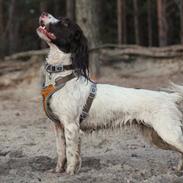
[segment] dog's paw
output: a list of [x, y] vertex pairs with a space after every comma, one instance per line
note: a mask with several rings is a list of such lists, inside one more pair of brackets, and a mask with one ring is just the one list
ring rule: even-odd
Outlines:
[[55, 173], [55, 168], [53, 168], [46, 171], [49, 173]]
[[56, 167], [57, 168], [53, 168], [49, 170], [48, 169], [48, 173], [64, 173], [65, 171], [65, 169]]
[[77, 166], [68, 166], [66, 170], [66, 173], [70, 175], [73, 175], [78, 173], [80, 169], [81, 165], [81, 162], [78, 162]]
[[72, 168], [67, 168], [66, 173], [69, 175], [74, 175], [75, 174], [75, 170]]
[[65, 169], [64, 168], [56, 167], [55, 170], [56, 173], [61, 173], [65, 172]]

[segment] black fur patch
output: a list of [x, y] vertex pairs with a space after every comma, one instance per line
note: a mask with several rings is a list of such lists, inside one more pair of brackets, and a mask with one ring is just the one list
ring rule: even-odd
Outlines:
[[72, 55], [72, 63], [75, 71], [78, 75], [79, 76], [81, 75], [88, 79], [89, 79], [88, 74], [89, 76], [89, 62], [88, 47], [87, 40], [83, 33], [81, 29], [78, 25], [67, 18], [60, 18], [58, 23], [50, 23], [48, 27], [47, 28], [49, 32], [53, 33], [56, 37], [56, 39], [52, 40], [52, 44], [53, 43], [61, 50], [66, 53], [71, 53]]

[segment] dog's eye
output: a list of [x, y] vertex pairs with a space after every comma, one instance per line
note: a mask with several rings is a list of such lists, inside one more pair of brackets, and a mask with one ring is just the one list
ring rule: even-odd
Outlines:
[[50, 19], [53, 17], [49, 16], [47, 17]]

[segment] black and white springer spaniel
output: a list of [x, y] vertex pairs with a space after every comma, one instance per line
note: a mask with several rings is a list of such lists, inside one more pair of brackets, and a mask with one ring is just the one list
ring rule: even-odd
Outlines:
[[[63, 87], [55, 92], [49, 100], [49, 105], [52, 112], [60, 120], [54, 123], [55, 129], [56, 141], [58, 157], [56, 172], [65, 172], [72, 175], [78, 172], [81, 166], [80, 147], [80, 137], [81, 131], [87, 130], [91, 130], [119, 128], [127, 124], [135, 123], [140, 126], [144, 135], [149, 138], [151, 142], [160, 148], [174, 150], [183, 154], [183, 114], [180, 109], [180, 105], [183, 100], [183, 87], [178, 85], [172, 84], [171, 91], [165, 92], [153, 91], [141, 89], [126, 88], [105, 84], [97, 84], [97, 92], [90, 109], [88, 117], [80, 123], [80, 116], [88, 98], [92, 82], [89, 78], [88, 71], [88, 50], [87, 41], [81, 29], [77, 24], [66, 18], [62, 18], [58, 19], [47, 13], [42, 13], [39, 19], [40, 26], [36, 29], [40, 38], [47, 42], [50, 48], [48, 56], [46, 60], [47, 65], [56, 67], [62, 64], [65, 68], [69, 65], [72, 65], [72, 69], [66, 69], [56, 70], [59, 72], [49, 72], [45, 67], [45, 86], [53, 85], [54, 86], [58, 78], [64, 78], [73, 73], [77, 76], [65, 82]], [[183, 158], [182, 158], [178, 165], [179, 170], [183, 170]]]

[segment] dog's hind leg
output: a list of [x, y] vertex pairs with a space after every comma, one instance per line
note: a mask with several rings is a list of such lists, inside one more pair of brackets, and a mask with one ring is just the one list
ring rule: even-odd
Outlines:
[[[169, 119], [166, 117], [164, 117], [164, 121], [159, 119], [159, 122], [153, 124], [153, 127], [154, 129], [161, 138], [161, 139], [172, 147], [171, 149], [175, 150], [183, 154], [183, 136], [182, 125], [180, 121], [181, 120], [175, 120]], [[183, 156], [181, 156], [181, 160], [177, 168], [178, 170], [182, 170], [183, 168]]]
[[57, 165], [55, 171], [58, 173], [66, 171], [64, 169], [64, 168], [66, 161], [66, 147], [65, 140], [64, 131], [64, 127], [59, 123], [54, 123], [55, 134], [56, 140], [56, 145], [58, 157], [57, 161]]
[[[158, 134], [153, 128], [142, 125], [140, 129], [145, 138], [146, 139], [152, 144], [159, 148], [166, 150], [169, 150], [178, 151], [178, 149], [171, 145], [165, 142]], [[181, 157], [177, 167], [177, 170], [183, 170], [183, 155], [181, 152]]]
[[75, 123], [72, 123], [65, 125], [65, 129], [66, 147], [67, 165], [67, 169], [66, 171], [67, 173], [72, 175], [78, 172], [81, 166], [80, 149], [80, 130], [79, 125], [78, 125]]
[[157, 147], [161, 149], [168, 150], [176, 150], [175, 147], [172, 146], [164, 141], [152, 127], [146, 126], [142, 124], [139, 129], [140, 129], [141, 133], [142, 133], [146, 140], [148, 140], [149, 143], [156, 146]]

